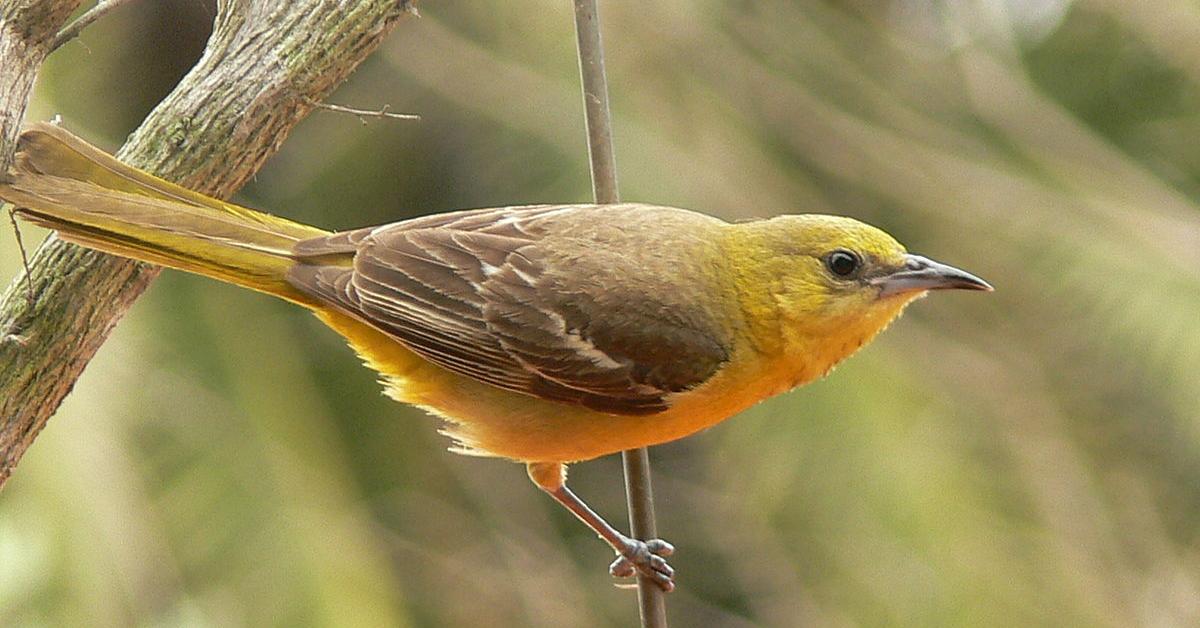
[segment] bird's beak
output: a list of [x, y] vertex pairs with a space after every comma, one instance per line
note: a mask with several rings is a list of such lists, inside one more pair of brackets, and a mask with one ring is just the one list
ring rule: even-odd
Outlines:
[[992, 291], [993, 287], [982, 279], [962, 270], [918, 255], [908, 254], [905, 258], [905, 265], [891, 274], [877, 278], [873, 282], [880, 287], [880, 298], [906, 293], [945, 289], [958, 289]]

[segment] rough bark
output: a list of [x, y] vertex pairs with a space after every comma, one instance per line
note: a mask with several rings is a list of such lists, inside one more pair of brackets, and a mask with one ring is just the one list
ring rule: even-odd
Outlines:
[[11, 164], [13, 149], [38, 70], [48, 53], [55, 36], [71, 13], [77, 9], [82, 0], [0, 0], [0, 94], [0, 173], [6, 172]]
[[[344, 3], [321, 0], [221, 0], [213, 32], [202, 58], [168, 97], [156, 107], [117, 154], [123, 161], [191, 188], [222, 198], [231, 195], [278, 149], [291, 129], [358, 66], [402, 17], [413, 12], [413, 0], [358, 0]], [[31, 276], [16, 278], [0, 299], [0, 487], [123, 314], [157, 274], [158, 268], [81, 249], [50, 237], [31, 258]], [[0, 126], [0, 172], [6, 172], [35, 74], [56, 32], [80, 0], [0, 2]], [[32, 282], [33, 300], [27, 298], [26, 280]]]

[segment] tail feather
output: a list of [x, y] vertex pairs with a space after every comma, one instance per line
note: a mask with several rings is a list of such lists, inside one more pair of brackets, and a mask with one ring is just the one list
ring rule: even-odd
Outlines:
[[303, 303], [310, 300], [287, 283], [286, 272], [293, 265], [292, 248], [300, 240], [328, 235], [325, 231], [217, 200], [165, 181], [124, 164], [59, 127], [39, 123], [23, 133], [18, 148], [16, 166], [8, 181], [0, 183], [0, 197], [16, 206], [20, 216], [57, 231], [63, 239], [109, 253], [202, 274]]

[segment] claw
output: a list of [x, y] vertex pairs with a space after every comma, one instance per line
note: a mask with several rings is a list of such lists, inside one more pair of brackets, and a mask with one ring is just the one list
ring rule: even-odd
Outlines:
[[611, 565], [609, 571], [614, 577], [623, 578], [631, 577], [638, 573], [647, 577], [666, 592], [674, 590], [674, 570], [664, 558], [674, 553], [674, 546], [660, 539], [645, 541], [630, 539], [627, 545]]
[[664, 557], [669, 557], [675, 553], [675, 549], [673, 545], [661, 539], [652, 539], [646, 542], [647, 549], [653, 554]]
[[630, 578], [636, 575], [636, 569], [631, 561], [622, 556], [618, 556], [609, 567], [610, 574], [614, 577], [619, 578]]

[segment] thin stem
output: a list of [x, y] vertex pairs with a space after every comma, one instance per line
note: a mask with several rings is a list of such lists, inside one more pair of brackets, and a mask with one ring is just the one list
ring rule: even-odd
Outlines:
[[385, 118], [403, 120], [412, 120], [417, 121], [421, 120], [421, 116], [417, 114], [401, 113], [395, 113], [390, 111], [390, 105], [385, 105], [377, 110], [368, 110], [317, 101], [313, 99], [306, 99], [307, 102], [315, 108], [337, 113], [342, 113], [357, 116], [362, 124], [367, 125], [366, 118]]
[[[647, 447], [622, 452], [622, 457], [632, 537], [642, 540], [653, 539], [658, 537], [654, 509], [649, 452]], [[664, 590], [640, 574], [638, 580], [639, 606], [644, 627], [663, 628], [667, 626]]]
[[100, 19], [108, 13], [122, 5], [130, 3], [135, 0], [100, 0], [97, 4], [60, 30], [51, 44], [50, 51], [54, 51], [72, 39], [78, 36], [84, 29]]
[[16, 243], [23, 266], [26, 290], [27, 305], [31, 306], [35, 300], [34, 288], [30, 279], [31, 272], [28, 255], [16, 216], [15, 207], [9, 206], [7, 211], [13, 231], [13, 235]]
[[[574, 0], [576, 30], [583, 96], [586, 116], [588, 143], [594, 196], [597, 203], [618, 203], [619, 198], [607, 84], [596, 0]], [[643, 448], [623, 452], [627, 500], [629, 504], [632, 537], [643, 540], [657, 537], [654, 514], [648, 451]], [[667, 628], [664, 591], [648, 578], [638, 575], [639, 609], [643, 628]]]
[[594, 196], [597, 203], [605, 204], [619, 202], [618, 190], [607, 84], [596, 0], [575, 0], [576, 32], [588, 137], [588, 143]]

